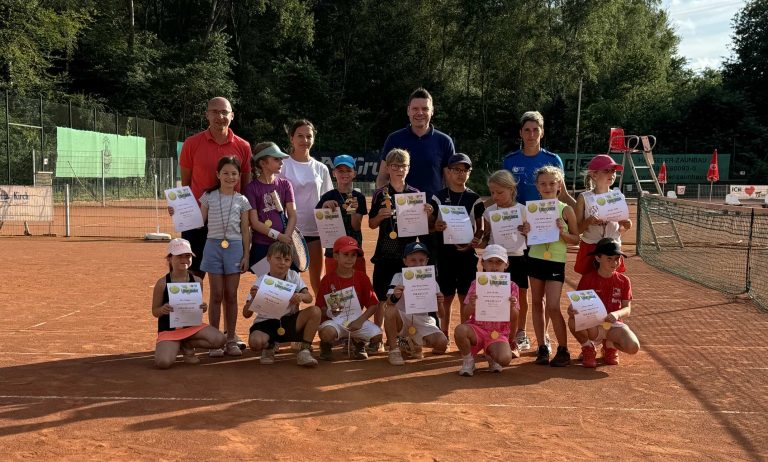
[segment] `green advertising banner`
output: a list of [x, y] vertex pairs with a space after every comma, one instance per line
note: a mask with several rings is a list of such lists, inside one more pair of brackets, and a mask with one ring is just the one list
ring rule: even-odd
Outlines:
[[[690, 184], [707, 183], [706, 175], [709, 167], [712, 155], [711, 154], [654, 154], [654, 169], [657, 175], [663, 161], [667, 163], [668, 184]], [[729, 180], [731, 154], [718, 154], [718, 164], [721, 182]], [[566, 183], [570, 186], [573, 179], [575, 154], [571, 153], [564, 154], [558, 153], [563, 161], [566, 175]], [[578, 168], [577, 187], [581, 185], [581, 175], [586, 169], [588, 162], [593, 158], [595, 154], [579, 154], [578, 159], [579, 164]], [[632, 154], [636, 165], [644, 165], [642, 158], [642, 153]], [[643, 168], [638, 170], [641, 179], [650, 179], [649, 172]], [[622, 164], [622, 154], [610, 154], [617, 163]], [[624, 183], [632, 183], [631, 171], [626, 173], [630, 176], [625, 177]]]
[[57, 155], [55, 177], [114, 178], [144, 177], [146, 160], [146, 139], [142, 137], [130, 136], [125, 136], [57, 127]]

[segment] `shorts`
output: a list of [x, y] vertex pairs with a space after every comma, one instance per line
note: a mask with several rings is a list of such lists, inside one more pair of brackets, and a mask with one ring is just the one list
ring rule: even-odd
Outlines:
[[[397, 335], [404, 338], [408, 337], [412, 338], [417, 345], [423, 345], [423, 339], [427, 336], [437, 333], [443, 333], [439, 328], [435, 320], [432, 316], [423, 313], [415, 314], [407, 314], [399, 310], [397, 310], [403, 323], [403, 327]], [[413, 334], [408, 333], [409, 327], [416, 327], [416, 332]]]
[[476, 277], [478, 258], [471, 250], [466, 252], [452, 252], [447, 255], [441, 253], [436, 267], [437, 273], [437, 282], [443, 295], [451, 296], [457, 293], [460, 295], [466, 295], [472, 282]]
[[307, 236], [305, 235], [303, 236], [307, 244], [311, 243], [309, 242], [319, 241], [321, 237], [317, 236]]
[[509, 343], [509, 339], [508, 336], [501, 333], [495, 339], [491, 337], [491, 332], [486, 331], [484, 328], [476, 324], [466, 324], [473, 329], [477, 338], [476, 344], [471, 346], [471, 354], [476, 355], [482, 350], [486, 350], [491, 344], [501, 342]]
[[241, 240], [229, 240], [229, 247], [225, 249], [220, 246], [222, 239], [209, 239], [206, 241], [203, 260], [200, 265], [200, 270], [213, 274], [222, 274], [224, 275], [240, 273], [240, 263], [243, 257], [243, 244]]
[[195, 255], [192, 260], [192, 264], [190, 265], [189, 269], [193, 271], [200, 271], [200, 267], [204, 253], [204, 248], [206, 244], [208, 231], [207, 225], [202, 227], [181, 232], [181, 237], [189, 241], [191, 246], [192, 251]]
[[538, 259], [539, 258], [528, 257], [528, 273], [529, 277], [545, 281], [555, 281], [564, 283], [565, 279], [565, 263]]
[[394, 275], [402, 271], [403, 264], [402, 260], [388, 259], [379, 259], [374, 265], [372, 283], [375, 292], [379, 300], [385, 300]]
[[193, 326], [181, 328], [177, 328], [173, 330], [165, 331], [158, 332], [156, 342], [158, 343], [162, 341], [181, 341], [190, 337], [194, 335], [208, 326], [209, 325], [204, 323], [199, 326]]
[[[337, 267], [337, 263], [335, 259], [331, 257], [325, 257], [325, 274], [331, 274], [335, 272]], [[358, 256], [354, 266], [355, 271], [360, 271], [367, 274], [366, 267], [366, 262], [364, 257]]]
[[[276, 343], [303, 342], [303, 332], [297, 332], [296, 327], [298, 317], [300, 313], [298, 310], [296, 313], [286, 315], [279, 319], [268, 319], [253, 323], [250, 329], [250, 333], [257, 331], [265, 333], [269, 336], [269, 346], [274, 345]], [[278, 330], [281, 326], [286, 332], [282, 335], [278, 335]]]
[[[579, 245], [579, 249], [574, 267], [574, 270], [578, 273], [583, 275], [597, 269], [594, 255], [587, 255], [596, 249], [596, 244], [587, 243], [582, 240]], [[616, 270], [618, 272], [624, 273], [626, 270], [624, 263], [624, 257], [620, 257], [619, 265]]]
[[528, 274], [528, 262], [529, 260], [525, 254], [520, 256], [508, 256], [509, 264], [507, 271], [510, 275], [510, 280], [516, 284], [521, 289], [529, 289]]
[[367, 320], [365, 321], [360, 329], [355, 331], [348, 331], [343, 325], [341, 319], [335, 318], [324, 321], [319, 327], [319, 330], [328, 327], [333, 327], [336, 331], [339, 339], [344, 339], [350, 337], [354, 340], [369, 342], [371, 338], [382, 334], [382, 330], [375, 324]]
[[629, 327], [621, 321], [613, 322], [610, 329], [605, 329], [601, 324], [597, 326], [598, 333], [596, 338], [591, 341], [599, 343], [607, 339], [607, 335], [609, 330], [616, 328], [620, 328], [629, 330]]

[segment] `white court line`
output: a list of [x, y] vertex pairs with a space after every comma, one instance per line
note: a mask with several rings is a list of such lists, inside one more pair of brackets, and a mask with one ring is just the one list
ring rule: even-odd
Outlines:
[[[506, 408], [554, 410], [558, 411], [587, 410], [602, 412], [655, 413], [686, 414], [702, 415], [715, 414], [740, 415], [768, 415], [768, 412], [756, 411], [689, 409], [647, 408], [600, 406], [568, 406], [546, 405], [524, 405], [501, 403], [463, 403], [441, 402], [403, 402], [366, 402], [365, 406], [384, 406], [389, 405], [412, 406], [441, 407], [457, 407]], [[328, 404], [359, 405], [363, 402], [343, 400], [282, 399], [274, 398], [250, 398], [231, 400], [217, 398], [193, 397], [174, 397], [98, 396], [70, 396], [48, 395], [0, 395], [0, 399], [47, 400], [55, 400], [106, 401], [159, 401], [216, 402], [224, 404], [237, 404], [254, 402], [265, 403], [310, 404]]]
[[[29, 327], [17, 330], [11, 332], [19, 332], [24, 331], [38, 327], [42, 326], [50, 322], [56, 321], [72, 315], [80, 312], [80, 309], [75, 311], [71, 312], [53, 319], [39, 323]], [[88, 307], [89, 308], [94, 308], [98, 306], [106, 304], [107, 300], [103, 301], [95, 304]]]

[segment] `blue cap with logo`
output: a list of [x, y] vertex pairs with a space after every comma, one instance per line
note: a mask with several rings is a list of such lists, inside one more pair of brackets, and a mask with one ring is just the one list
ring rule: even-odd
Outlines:
[[406, 245], [404, 249], [403, 258], [404, 258], [413, 253], [418, 252], [425, 252], [429, 257], [429, 253], [430, 254], [426, 245], [420, 242], [411, 242]]
[[354, 171], [356, 161], [352, 156], [344, 154], [335, 157], [333, 161], [333, 168], [340, 167], [338, 166], [343, 165], [352, 168]]

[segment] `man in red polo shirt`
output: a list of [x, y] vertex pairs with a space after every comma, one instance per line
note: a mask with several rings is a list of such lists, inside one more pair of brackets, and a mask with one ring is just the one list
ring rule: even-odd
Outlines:
[[[204, 192], [216, 185], [216, 167], [220, 158], [230, 156], [239, 158], [241, 166], [241, 183], [236, 190], [243, 191], [245, 187], [250, 181], [250, 170], [251, 148], [249, 143], [243, 139], [235, 135], [229, 127], [234, 117], [230, 102], [222, 97], [216, 97], [208, 101], [206, 115], [209, 125], [207, 129], [186, 139], [183, 145], [180, 157], [181, 184], [189, 187], [198, 201]], [[190, 269], [194, 274], [202, 278], [206, 274], [199, 269], [207, 236], [207, 226], [200, 228], [182, 232], [182, 237], [188, 240], [196, 257], [194, 257]]]

